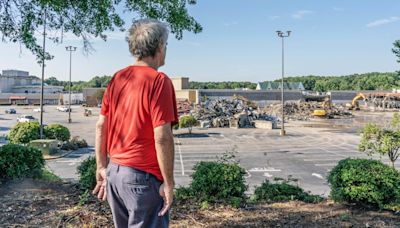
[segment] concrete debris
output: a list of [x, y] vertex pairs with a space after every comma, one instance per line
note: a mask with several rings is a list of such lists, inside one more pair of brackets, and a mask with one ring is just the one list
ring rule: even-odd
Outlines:
[[179, 116], [187, 114], [189, 114], [192, 109], [192, 105], [193, 106], [191, 102], [190, 102], [186, 99], [177, 99], [177, 106], [178, 114]]
[[196, 105], [194, 110], [192, 114], [196, 119], [200, 121], [200, 124], [204, 126], [215, 127], [248, 128], [255, 127], [254, 120], [273, 120], [268, 116], [262, 115], [261, 112], [256, 105], [243, 97], [236, 96], [231, 100], [227, 99], [207, 100], [200, 105]]
[[[289, 120], [296, 120], [305, 121], [315, 118], [313, 114], [315, 110], [321, 110], [321, 109], [326, 111], [326, 118], [347, 118], [352, 116], [352, 113], [346, 110], [345, 106], [332, 104], [332, 108], [328, 109], [321, 107], [321, 102], [311, 102], [299, 101], [297, 102], [285, 102], [284, 110], [285, 118]], [[280, 120], [282, 115], [282, 104], [273, 104], [264, 108], [263, 112], [267, 115], [274, 117]]]

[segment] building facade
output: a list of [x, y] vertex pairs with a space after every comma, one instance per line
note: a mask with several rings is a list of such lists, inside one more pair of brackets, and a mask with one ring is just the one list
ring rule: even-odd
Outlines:
[[[0, 93], [23, 93], [27, 94], [34, 93], [41, 93], [41, 81], [38, 77], [31, 75], [26, 71], [14, 70], [2, 70], [2, 74], [0, 74]], [[60, 93], [64, 90], [62, 86], [50, 86], [45, 84], [44, 89], [44, 93]]]

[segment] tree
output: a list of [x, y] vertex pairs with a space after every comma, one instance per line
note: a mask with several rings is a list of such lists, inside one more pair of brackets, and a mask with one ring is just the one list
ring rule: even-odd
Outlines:
[[187, 115], [188, 116], [184, 116], [180, 118], [179, 123], [179, 127], [182, 128], [188, 128], [189, 134], [193, 133], [192, 132], [192, 127], [196, 125], [197, 125], [197, 121], [193, 116]]
[[397, 40], [393, 43], [394, 47], [392, 50], [394, 54], [398, 57], [397, 62], [399, 62], [400, 64], [400, 40]]
[[192, 17], [188, 13], [186, 8], [187, 4], [192, 5], [196, 4], [196, 0], [115, 0], [96, 0], [74, 1], [50, 0], [0, 0], [0, 33], [2, 33], [2, 41], [18, 42], [23, 45], [33, 53], [40, 61], [44, 55], [45, 60], [53, 57], [48, 53], [43, 53], [42, 47], [38, 42], [35, 34], [46, 23], [48, 38], [57, 43], [61, 43], [65, 32], [69, 32], [82, 39], [84, 49], [87, 53], [91, 49], [90, 42], [91, 37], [99, 37], [105, 41], [107, 40], [107, 36], [104, 32], [118, 30], [122, 32], [125, 22], [115, 8], [123, 8], [124, 12], [130, 12], [137, 17], [144, 18], [152, 18], [167, 22], [170, 26], [171, 32], [174, 33], [177, 39], [181, 39], [184, 30], [191, 31], [197, 33], [202, 31], [201, 25]]
[[399, 158], [400, 154], [400, 117], [397, 112], [393, 117], [392, 121], [388, 127], [383, 127], [376, 124], [368, 124], [362, 131], [362, 136], [361, 141], [359, 145], [359, 149], [361, 152], [365, 152], [369, 155], [376, 154], [385, 155], [387, 154], [391, 163], [393, 168], [394, 168], [395, 161]]

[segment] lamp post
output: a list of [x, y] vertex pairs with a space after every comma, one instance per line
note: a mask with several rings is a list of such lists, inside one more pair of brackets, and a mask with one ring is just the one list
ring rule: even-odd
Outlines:
[[70, 52], [70, 61], [69, 78], [69, 101], [68, 114], [69, 112], [68, 122], [71, 123], [71, 89], [72, 85], [71, 78], [71, 73], [72, 57], [72, 52], [75, 51], [76, 51], [76, 47], [71, 46], [68, 46], [67, 45], [66, 50]]
[[42, 66], [41, 84], [41, 88], [40, 107], [40, 138], [42, 139], [44, 138], [43, 129], [43, 114], [44, 92], [44, 80], [45, 62], [45, 53], [46, 55], [45, 49], [46, 31], [46, 21], [47, 15], [46, 8], [44, 8], [44, 12], [43, 37], [43, 50], [41, 62]]
[[291, 31], [288, 31], [285, 33], [281, 31], [277, 31], [277, 35], [281, 38], [282, 38], [282, 73], [281, 90], [282, 110], [282, 124], [281, 128], [280, 135], [283, 136], [286, 134], [284, 124], [284, 38], [290, 36]]

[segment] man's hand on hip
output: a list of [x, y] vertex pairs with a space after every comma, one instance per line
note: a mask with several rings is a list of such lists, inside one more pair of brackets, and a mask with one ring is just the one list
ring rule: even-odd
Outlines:
[[174, 196], [174, 192], [173, 189], [174, 189], [173, 185], [166, 185], [163, 183], [160, 187], [159, 192], [161, 197], [163, 198], [164, 202], [163, 208], [161, 210], [158, 215], [160, 216], [164, 216], [167, 213], [171, 206], [173, 201]]
[[96, 185], [93, 191], [94, 196], [95, 195], [97, 194], [97, 197], [101, 200], [103, 201], [106, 200], [107, 195], [106, 188], [106, 182], [107, 184], [106, 175], [106, 168], [101, 168], [96, 170]]

